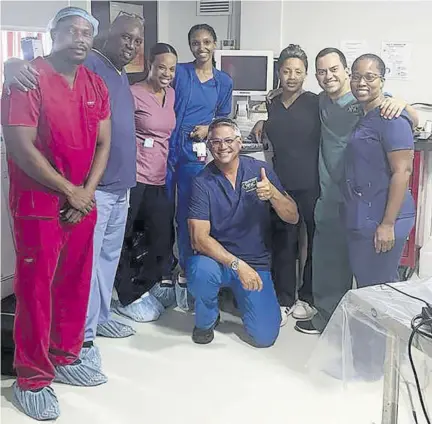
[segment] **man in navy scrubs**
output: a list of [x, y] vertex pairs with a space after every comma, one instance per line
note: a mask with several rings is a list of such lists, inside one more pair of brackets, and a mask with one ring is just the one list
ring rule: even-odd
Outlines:
[[210, 343], [214, 337], [214, 329], [219, 322], [218, 293], [222, 287], [231, 287], [237, 301], [244, 325], [252, 344], [257, 347], [270, 347], [275, 341], [279, 332], [281, 317], [280, 310], [270, 273], [270, 254], [269, 245], [270, 211], [272, 207], [283, 221], [293, 224], [298, 223], [298, 213], [296, 204], [285, 192], [278, 178], [266, 163], [240, 154], [242, 140], [240, 131], [234, 121], [223, 117], [212, 122], [208, 132], [208, 143], [214, 159], [194, 180], [189, 208], [189, 229], [193, 248], [196, 253], [187, 263], [188, 288], [195, 299], [196, 323], [193, 333], [193, 342], [201, 344]]

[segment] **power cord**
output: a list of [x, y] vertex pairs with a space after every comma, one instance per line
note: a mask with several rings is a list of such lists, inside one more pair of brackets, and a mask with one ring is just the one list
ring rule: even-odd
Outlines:
[[409, 294], [399, 289], [398, 289], [391, 285], [387, 283], [384, 283], [383, 285], [397, 292], [415, 300], [417, 300], [425, 304], [428, 308], [432, 309], [432, 305], [427, 302], [427, 301], [423, 299]]
[[[417, 331], [417, 333], [427, 338], [432, 339], [432, 330], [430, 333], [424, 331], [419, 328]], [[416, 326], [416, 322], [419, 320], [423, 320], [423, 316], [421, 315], [417, 315], [419, 316], [414, 317], [411, 323], [411, 328], [413, 328]]]
[[411, 106], [421, 106], [429, 108], [432, 108], [432, 104], [420, 102], [416, 102], [418, 103], [412, 103]]
[[[432, 423], [428, 414], [421, 389], [416, 368], [413, 360], [412, 351], [412, 346], [414, 338], [417, 333], [424, 335], [421, 333], [419, 333], [420, 328], [428, 324], [432, 324], [432, 311], [428, 308], [423, 308], [421, 314], [413, 318], [411, 323], [412, 331], [408, 343], [408, 355], [411, 366], [414, 376], [419, 399], [427, 424], [432, 424]], [[419, 320], [421, 321], [417, 324], [415, 323]], [[430, 335], [426, 336], [430, 338]]]
[[419, 424], [417, 416], [417, 413], [414, 405], [413, 398], [409, 384], [402, 376], [402, 378], [405, 384], [407, 391], [411, 407], [411, 410], [415, 424]]
[[[412, 346], [415, 335], [418, 334], [428, 339], [432, 339], [432, 305], [423, 299], [409, 294], [396, 288], [388, 283], [384, 283], [383, 285], [395, 291], [408, 297], [421, 302], [427, 305], [421, 309], [423, 311], [412, 319], [411, 324], [412, 331], [408, 343], [408, 355], [410, 363], [414, 376], [418, 395], [420, 402], [427, 424], [432, 424], [431, 420], [428, 414], [424, 400], [417, 372], [412, 355]], [[412, 402], [412, 411], [415, 422], [418, 423], [416, 412]], [[431, 325], [431, 329], [427, 332], [420, 328], [427, 325]]]

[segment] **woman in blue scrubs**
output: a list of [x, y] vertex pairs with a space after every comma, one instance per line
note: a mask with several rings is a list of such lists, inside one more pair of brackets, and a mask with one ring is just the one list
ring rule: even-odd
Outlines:
[[[176, 127], [171, 136], [166, 184], [172, 199], [177, 195], [177, 209], [176, 213], [177, 233], [177, 240], [180, 266], [184, 271], [186, 261], [193, 253], [190, 243], [187, 220], [188, 208], [192, 179], [205, 167], [206, 155], [205, 140], [207, 136], [208, 127], [212, 120], [216, 118], [226, 117], [231, 113], [232, 103], [232, 90], [233, 84], [229, 75], [216, 69], [214, 65], [213, 53], [216, 48], [217, 37], [213, 28], [206, 24], [200, 24], [192, 27], [188, 34], [188, 40], [191, 51], [195, 58], [194, 62], [178, 64], [176, 70], [176, 75], [173, 84], [176, 94], [175, 110], [176, 114]], [[187, 299], [186, 278], [183, 271], [179, 276], [175, 294], [178, 306], [185, 310], [189, 309]], [[151, 293], [161, 300], [166, 306], [174, 296], [174, 285], [169, 283], [155, 285]]]
[[388, 120], [381, 116], [379, 107], [384, 97], [383, 92], [385, 65], [381, 58], [371, 53], [358, 57], [352, 66], [351, 89], [364, 111], [364, 116], [355, 127], [346, 151], [345, 164], [345, 177], [341, 184], [344, 197], [343, 213], [347, 235], [350, 263], [358, 287], [362, 287], [389, 282], [398, 281], [398, 267], [405, 243], [415, 222], [415, 208], [413, 199], [408, 189], [412, 168], [414, 145], [412, 123], [404, 112], [399, 118]]

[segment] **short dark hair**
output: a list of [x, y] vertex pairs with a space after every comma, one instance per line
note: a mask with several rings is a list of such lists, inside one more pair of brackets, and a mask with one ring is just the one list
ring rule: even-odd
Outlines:
[[306, 54], [304, 50], [298, 45], [290, 44], [289, 46], [282, 50], [279, 57], [277, 62], [278, 68], [279, 70], [283, 65], [283, 64], [287, 59], [294, 58], [300, 59], [303, 63], [307, 72], [308, 68], [308, 59]]
[[213, 130], [221, 126], [226, 126], [231, 128], [235, 131], [237, 136], [241, 138], [241, 132], [236, 122], [233, 120], [229, 118], [217, 118], [212, 121], [209, 126], [208, 131], [208, 135], [210, 135]]
[[209, 25], [204, 23], [205, 24], [198, 24], [191, 27], [188, 33], [188, 41], [190, 45], [192, 35], [193, 37], [194, 33], [201, 30], [206, 31], [212, 36], [214, 42], [217, 42], [217, 38], [216, 33], [213, 27]]
[[170, 53], [174, 55], [178, 58], [178, 55], [174, 47], [169, 44], [160, 42], [161, 43], [157, 43], [151, 48], [149, 56], [149, 64], [153, 63], [157, 55], [163, 54]]
[[386, 66], [383, 60], [378, 56], [374, 54], [368, 53], [369, 54], [364, 54], [355, 59], [352, 66], [352, 71], [357, 66], [360, 61], [365, 60], [372, 60], [376, 65], [379, 71], [381, 77], [384, 78], [385, 76], [386, 70]]
[[329, 47], [320, 51], [317, 55], [315, 61], [315, 66], [317, 69], [317, 63], [319, 59], [330, 54], [334, 53], [338, 55], [341, 62], [344, 67], [345, 68], [349, 67], [348, 66], [346, 58], [342, 51], [336, 48], [330, 47]]

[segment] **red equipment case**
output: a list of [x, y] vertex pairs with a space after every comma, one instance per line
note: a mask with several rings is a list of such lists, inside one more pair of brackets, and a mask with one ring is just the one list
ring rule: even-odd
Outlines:
[[[415, 270], [417, 265], [417, 258], [418, 258], [416, 242], [416, 226], [415, 224], [409, 236], [403, 252], [400, 264], [404, 274], [402, 279], [406, 280], [410, 278]], [[409, 189], [414, 199], [415, 204], [418, 205], [418, 198], [420, 179], [422, 152], [420, 151], [414, 151], [413, 170], [410, 181]]]

